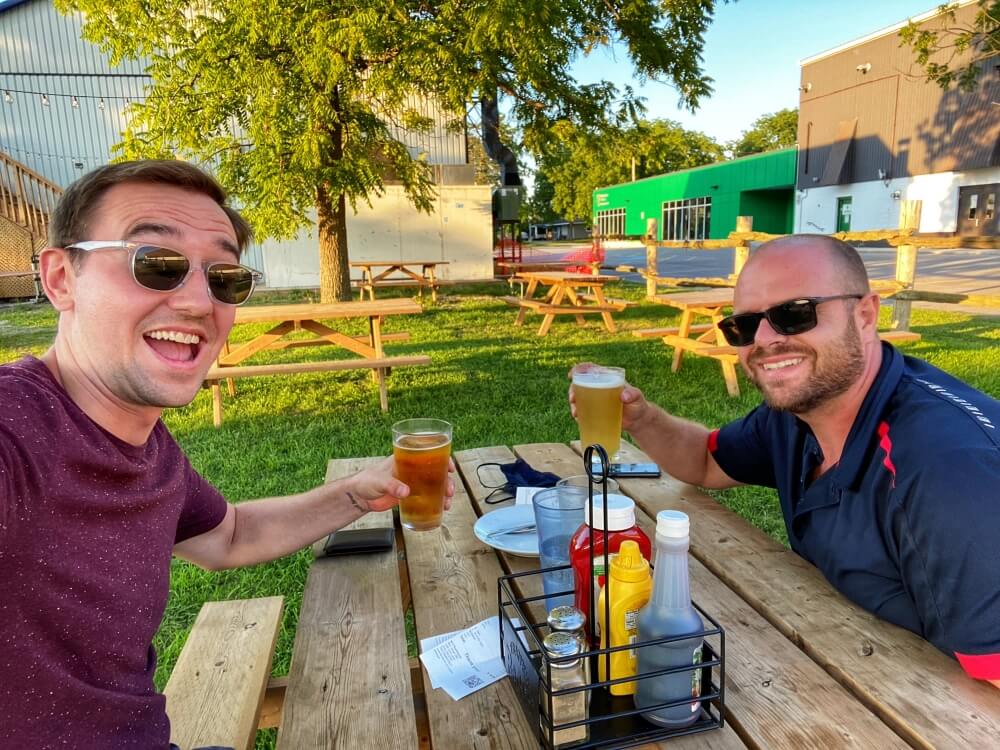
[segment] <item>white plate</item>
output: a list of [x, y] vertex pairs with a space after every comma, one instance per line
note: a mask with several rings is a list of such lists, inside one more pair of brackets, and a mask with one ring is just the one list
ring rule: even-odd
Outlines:
[[514, 505], [495, 510], [480, 517], [474, 525], [474, 534], [484, 543], [496, 549], [516, 556], [529, 557], [539, 557], [537, 532], [530, 532], [515, 534], [499, 534], [487, 539], [487, 535], [497, 530], [518, 528], [528, 524], [533, 524], [535, 520], [533, 507], [529, 505]]

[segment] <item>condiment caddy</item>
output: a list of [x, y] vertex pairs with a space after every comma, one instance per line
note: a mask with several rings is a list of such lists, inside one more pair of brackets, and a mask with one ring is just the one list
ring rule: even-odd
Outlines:
[[[572, 564], [502, 576], [498, 581], [501, 653], [509, 676], [529, 721], [537, 722], [543, 746], [549, 750], [627, 747], [718, 728], [724, 725], [725, 633], [717, 621], [694, 602], [677, 609], [680, 599], [689, 599], [687, 577], [687, 516], [661, 512], [656, 533], [657, 558], [665, 561], [658, 578], [654, 567], [652, 599], [635, 617], [636, 602], [643, 602], [649, 584], [641, 582], [643, 571], [649, 567], [647, 550], [626, 545], [625, 558], [611, 568], [618, 545], [608, 540], [616, 525], [608, 520], [607, 471], [610, 463], [602, 446], [587, 447], [583, 464], [590, 478], [588, 522], [594, 538], [590, 555], [589, 587], [584, 602], [600, 602], [597, 618], [584, 618], [573, 606], [545, 613], [545, 595], [525, 596], [518, 592], [540, 590], [543, 573], [570, 568]], [[604, 628], [603, 644], [611, 631], [611, 647], [590, 649], [588, 645], [602, 642], [595, 619], [615, 626]], [[616, 616], [628, 615], [627, 633], [612, 615], [612, 600], [620, 605]], [[620, 676], [625, 665], [638, 663], [638, 673]], [[685, 630], [681, 635], [664, 635], [679, 621]], [[683, 565], [682, 577], [676, 570], [667, 575], [666, 565]], [[676, 695], [679, 686], [691, 685], [691, 695]], [[606, 597], [592, 585], [604, 580]], [[615, 571], [605, 579], [601, 574]]]

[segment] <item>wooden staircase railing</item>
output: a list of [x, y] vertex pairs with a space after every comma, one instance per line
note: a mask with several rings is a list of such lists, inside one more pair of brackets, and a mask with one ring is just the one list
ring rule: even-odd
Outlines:
[[47, 236], [49, 217], [63, 191], [63, 189], [0, 150], [0, 215], [26, 230], [31, 234], [32, 245]]

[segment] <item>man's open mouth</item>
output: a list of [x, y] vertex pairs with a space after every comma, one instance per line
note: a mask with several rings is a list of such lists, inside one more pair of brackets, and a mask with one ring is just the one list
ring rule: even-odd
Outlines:
[[167, 329], [159, 329], [144, 334], [145, 341], [155, 352], [165, 359], [177, 362], [189, 362], [197, 358], [203, 344], [202, 338], [197, 334]]

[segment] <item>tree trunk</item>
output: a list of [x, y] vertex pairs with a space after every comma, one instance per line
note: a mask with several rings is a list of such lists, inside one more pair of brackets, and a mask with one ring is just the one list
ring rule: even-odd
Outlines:
[[316, 202], [319, 246], [321, 302], [350, 301], [352, 296], [350, 283], [346, 220], [346, 198], [342, 191], [336, 196], [331, 196], [326, 185], [320, 185], [317, 189]]

